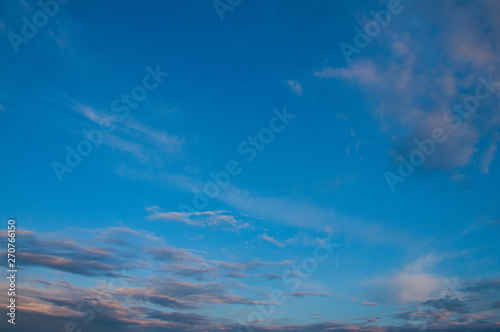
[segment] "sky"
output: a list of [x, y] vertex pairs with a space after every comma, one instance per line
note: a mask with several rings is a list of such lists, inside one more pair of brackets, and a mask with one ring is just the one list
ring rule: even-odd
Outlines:
[[[500, 3], [492, 0], [465, 1], [396, 0], [310, 1], [221, 0], [197, 1], [131, 1], [24, 0], [0, 2], [0, 152], [2, 275], [7, 276], [7, 220], [15, 219], [17, 280], [15, 325], [2, 318], [0, 328], [7, 331], [148, 331], [500, 331], [499, 197], [500, 171], [497, 149], [500, 139]], [[0, 304], [9, 303], [7, 278], [0, 280]]]

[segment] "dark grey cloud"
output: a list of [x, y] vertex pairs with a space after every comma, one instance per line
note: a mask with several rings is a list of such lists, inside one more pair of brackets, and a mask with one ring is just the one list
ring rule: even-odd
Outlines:
[[179, 309], [195, 309], [199, 308], [191, 302], [181, 300], [181, 299], [165, 294], [158, 290], [148, 288], [134, 287], [128, 287], [126, 288], [122, 288], [116, 291], [115, 293], [118, 297], [124, 301], [128, 299], [137, 301], [142, 302], [148, 302], [152, 304], [157, 305], [168, 308]]
[[170, 264], [162, 266], [159, 270], [161, 272], [168, 272], [173, 274], [179, 277], [190, 277], [200, 281], [214, 275], [216, 271], [214, 268], [208, 267], [204, 267], [192, 266], [180, 264]]
[[232, 278], [237, 278], [235, 279], [247, 277], [248, 275], [248, 274], [236, 272], [229, 272], [225, 274], [227, 275], [225, 276]]
[[150, 248], [146, 250], [148, 252], [157, 260], [164, 262], [200, 262], [204, 260], [197, 255], [193, 254], [186, 250], [177, 248], [169, 247], [160, 247], [156, 248]]
[[268, 280], [281, 280], [282, 278], [282, 276], [278, 274], [268, 273], [264, 273], [266, 274], [261, 274], [261, 276], [262, 276]]
[[187, 327], [195, 325], [204, 326], [211, 325], [211, 323], [207, 316], [196, 314], [191, 313], [187, 314], [179, 312], [164, 312], [147, 308], [138, 308], [146, 314], [148, 318], [157, 319], [168, 322], [181, 323]]
[[19, 256], [19, 261], [27, 265], [36, 265], [81, 275], [92, 276], [97, 276], [99, 275], [112, 277], [121, 276], [118, 272], [120, 268], [117, 266], [108, 265], [95, 261], [88, 261], [81, 255], [76, 259], [41, 254], [29, 252], [21, 252], [17, 255]]
[[454, 298], [442, 298], [444, 299], [434, 300], [429, 300], [422, 303], [422, 305], [426, 306], [430, 306], [436, 309], [443, 309], [447, 311], [452, 312], [464, 314], [465, 313], [469, 313], [470, 311], [467, 306], [464, 302]]
[[496, 279], [498, 280], [484, 280], [470, 281], [465, 283], [465, 287], [462, 290], [466, 292], [485, 292], [496, 291], [496, 292], [500, 291], [500, 280]]

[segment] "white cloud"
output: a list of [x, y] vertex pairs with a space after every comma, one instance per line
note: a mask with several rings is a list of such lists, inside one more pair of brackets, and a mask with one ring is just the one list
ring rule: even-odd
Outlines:
[[363, 84], [371, 83], [370, 84], [379, 82], [381, 79], [376, 67], [370, 59], [366, 61], [358, 62], [354, 64], [347, 68], [337, 68], [327, 67], [318, 72], [315, 72], [314, 75], [319, 78], [341, 78], [351, 80], [355, 80]]
[[278, 241], [272, 237], [264, 233], [265, 234], [262, 234], [258, 237], [277, 246], [282, 248], [285, 247], [285, 244], [281, 242]]
[[100, 112], [86, 105], [80, 104], [79, 104], [74, 107], [76, 111], [93, 122], [97, 124], [112, 122], [115, 120], [115, 117], [105, 116], [101, 115]]
[[154, 212], [159, 210], [160, 209], [159, 206], [155, 205], [152, 206], [146, 207], [145, 206], [145, 210], [149, 212]]
[[293, 80], [289, 80], [285, 82], [287, 83], [287, 84], [292, 90], [296, 95], [301, 96], [303, 95], [303, 90], [302, 85], [297, 81]]
[[[163, 220], [180, 221], [193, 226], [201, 226], [222, 227], [226, 230], [235, 231], [243, 229], [253, 229], [253, 226], [248, 221], [244, 221], [242, 218], [238, 218], [230, 214], [230, 212], [222, 210], [197, 212], [161, 212], [156, 209], [147, 218], [151, 220]], [[145, 209], [149, 211], [150, 207]]]
[[486, 174], [488, 174], [490, 169], [490, 166], [493, 161], [495, 157], [495, 153], [497, 149], [498, 142], [499, 138], [497, 133], [492, 139], [489, 146], [488, 147], [481, 157], [480, 166], [482, 172]]
[[401, 271], [372, 279], [369, 283], [377, 289], [373, 297], [380, 302], [389, 303], [413, 302], [414, 301], [422, 302], [433, 298], [439, 295], [439, 291], [443, 288], [443, 282], [444, 278], [428, 273], [426, 270], [446, 258], [452, 257], [456, 255], [447, 255], [437, 256], [429, 254], [405, 266]]
[[[177, 154], [182, 151], [183, 139], [169, 134], [165, 131], [160, 131], [139, 123], [130, 118], [123, 121], [117, 119], [113, 116], [103, 115], [103, 113], [83, 104], [78, 104], [73, 108], [84, 117], [99, 125], [103, 123], [107, 123], [113, 126], [114, 130], [110, 133], [104, 133], [103, 143], [111, 147], [130, 154], [136, 158], [141, 163], [147, 163], [153, 161], [159, 166], [163, 164], [167, 157], [173, 155]], [[162, 156], [157, 152], [163, 151]]]
[[378, 306], [378, 303], [370, 302], [362, 301], [362, 305], [371, 306]]

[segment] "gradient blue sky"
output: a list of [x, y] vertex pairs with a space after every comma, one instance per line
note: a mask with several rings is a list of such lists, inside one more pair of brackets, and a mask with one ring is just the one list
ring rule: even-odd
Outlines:
[[[500, 171], [496, 150], [500, 137], [500, 84], [485, 85], [480, 81], [499, 81], [500, 5], [494, 1], [400, 1], [398, 14], [348, 63], [339, 44], [354, 44], [355, 30], [373, 19], [370, 12], [386, 10], [388, 1], [233, 1], [221, 20], [212, 1], [120, 1], [69, 1], [15, 52], [9, 39], [13, 34], [22, 35], [23, 16], [30, 20], [41, 9], [35, 0], [0, 3], [0, 59], [2, 64], [0, 86], [1, 221], [16, 218], [19, 231], [20, 301], [17, 331], [62, 331], [73, 321], [84, 331], [196, 331], [235, 330], [238, 323], [250, 323], [255, 331], [360, 331], [463, 330], [499, 329], [500, 287], [499, 249], [500, 209], [498, 202]], [[415, 141], [429, 139], [437, 127], [447, 136], [413, 173], [391, 189], [386, 180], [387, 172], [398, 175], [399, 155], [406, 159], [418, 149]], [[82, 131], [95, 131], [104, 120], [115, 128], [59, 182], [53, 162], [64, 164], [68, 146], [74, 149], [86, 138]], [[241, 170], [204, 208], [183, 212], [180, 204], [193, 205], [193, 196], [211, 180], [209, 173], [223, 171], [230, 160], [237, 161]], [[113, 112], [112, 102], [142, 83], [148, 68], [170, 73], [126, 116]], [[336, 250], [293, 290], [282, 275], [314, 254], [318, 238], [329, 238]], [[249, 162], [238, 146], [269, 126], [271, 119], [285, 111], [296, 116]], [[489, 95], [464, 117], [456, 110], [478, 90]], [[248, 316], [268, 309], [263, 321], [249, 321]], [[284, 295], [285, 301], [269, 301], [273, 289]], [[451, 109], [457, 122], [457, 127], [442, 117]], [[93, 305], [94, 319], [80, 308]]]

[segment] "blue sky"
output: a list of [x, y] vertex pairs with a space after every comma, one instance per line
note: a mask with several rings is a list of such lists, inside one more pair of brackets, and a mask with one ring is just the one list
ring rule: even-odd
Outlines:
[[17, 331], [72, 331], [200, 331], [233, 330], [274, 331], [327, 331], [495, 330], [499, 323], [500, 271], [498, 267], [500, 209], [498, 203], [499, 165], [496, 151], [500, 138], [500, 80], [499, 63], [500, 7], [495, 1], [265, 1], [133, 2], [47, 1], [48, 15], [36, 1], [0, 3], [2, 79], [0, 83], [0, 139], [2, 198], [0, 202], [1, 220], [15, 218], [18, 226], [19, 312]]

